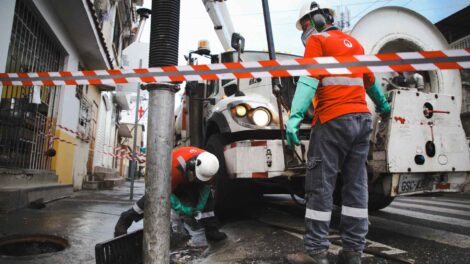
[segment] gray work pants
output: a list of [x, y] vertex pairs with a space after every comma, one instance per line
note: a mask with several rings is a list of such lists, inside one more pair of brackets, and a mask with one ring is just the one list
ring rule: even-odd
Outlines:
[[370, 137], [372, 130], [372, 121], [370, 113], [353, 113], [338, 117], [323, 124], [317, 123], [312, 129], [309, 145], [307, 171], [305, 186], [307, 206], [306, 211], [306, 234], [304, 238], [304, 243], [307, 253], [314, 254], [327, 250], [330, 244], [327, 238], [331, 217], [333, 202], [332, 197], [338, 174], [342, 179], [342, 205], [340, 231], [344, 251], [362, 251], [365, 246], [368, 229], [368, 193], [366, 164], [369, 148]]

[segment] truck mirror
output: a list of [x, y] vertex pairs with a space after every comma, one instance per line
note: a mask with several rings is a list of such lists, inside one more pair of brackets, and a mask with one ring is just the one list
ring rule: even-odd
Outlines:
[[231, 47], [235, 49], [235, 50], [240, 52], [244, 52], [245, 40], [243, 36], [242, 36], [238, 33], [234, 33], [232, 34], [231, 43]]
[[236, 83], [232, 83], [230, 84], [226, 84], [228, 85], [224, 86], [224, 92], [227, 97], [228, 97], [237, 93], [238, 91], [238, 87]]

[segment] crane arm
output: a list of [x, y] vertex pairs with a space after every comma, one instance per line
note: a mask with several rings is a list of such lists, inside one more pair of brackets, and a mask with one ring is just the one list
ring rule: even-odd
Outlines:
[[214, 29], [224, 49], [227, 50], [231, 49], [231, 39], [232, 33], [235, 33], [232, 21], [226, 5], [226, 0], [202, 0], [203, 3], [214, 25]]

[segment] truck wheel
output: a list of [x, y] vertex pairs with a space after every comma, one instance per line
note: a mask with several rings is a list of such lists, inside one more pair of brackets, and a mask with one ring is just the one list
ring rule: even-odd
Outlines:
[[225, 140], [223, 136], [219, 134], [215, 134], [210, 136], [206, 143], [205, 150], [213, 154], [218, 158], [219, 162], [219, 169], [215, 177], [216, 184], [215, 185], [216, 189], [215, 194], [215, 209], [218, 216], [222, 216], [227, 214], [234, 205], [234, 200], [237, 200], [234, 196], [234, 186], [230, 182], [226, 167], [223, 149]]
[[391, 204], [393, 202], [394, 198], [394, 197], [387, 196], [383, 194], [374, 192], [375, 193], [369, 193], [369, 199], [368, 208], [370, 212], [377, 211], [385, 208]]

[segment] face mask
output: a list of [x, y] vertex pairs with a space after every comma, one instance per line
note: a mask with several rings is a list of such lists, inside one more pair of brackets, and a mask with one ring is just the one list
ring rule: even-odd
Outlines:
[[316, 32], [316, 30], [314, 26], [311, 27], [302, 33], [301, 38], [303, 45], [306, 46], [307, 41], [310, 36], [314, 33]]

